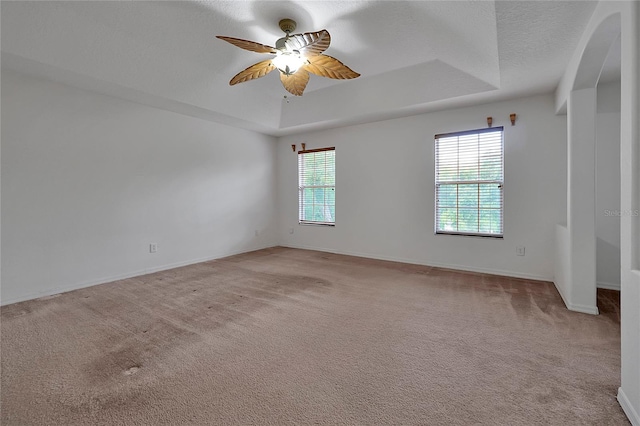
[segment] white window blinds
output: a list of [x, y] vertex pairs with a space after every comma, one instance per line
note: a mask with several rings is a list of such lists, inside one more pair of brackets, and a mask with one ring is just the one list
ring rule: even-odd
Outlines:
[[299, 223], [330, 225], [335, 225], [335, 147], [312, 150], [298, 151], [299, 192]]
[[435, 231], [439, 234], [452, 234], [499, 237], [503, 236], [503, 207], [504, 159], [503, 126], [485, 129], [445, 134], [435, 136]]

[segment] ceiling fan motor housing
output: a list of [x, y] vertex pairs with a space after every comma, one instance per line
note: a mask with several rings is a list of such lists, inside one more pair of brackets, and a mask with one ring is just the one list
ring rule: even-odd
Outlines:
[[283, 32], [287, 33], [288, 34], [296, 30], [296, 23], [293, 19], [286, 18], [279, 21], [279, 26]]

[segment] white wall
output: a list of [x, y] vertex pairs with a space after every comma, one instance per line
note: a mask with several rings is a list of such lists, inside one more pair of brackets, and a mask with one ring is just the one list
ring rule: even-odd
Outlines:
[[[566, 119], [555, 115], [553, 95], [543, 95], [528, 98], [452, 110], [281, 138], [278, 146], [279, 241], [282, 245], [449, 267], [548, 280], [552, 280], [554, 264], [555, 224], [566, 219]], [[505, 125], [505, 239], [434, 235], [434, 134], [486, 127], [486, 116], [493, 116], [494, 126]], [[304, 141], [309, 148], [336, 146], [336, 227], [298, 225], [297, 208], [297, 155], [290, 149], [293, 142], [299, 146]], [[526, 256], [516, 256], [515, 246], [526, 246]], [[510, 126], [509, 113], [518, 113], [516, 125]]]
[[621, 373], [622, 383], [618, 395], [618, 399], [634, 426], [640, 426], [640, 216], [634, 213], [640, 211], [640, 46], [640, 4], [633, 2], [626, 4], [622, 12], [622, 58], [621, 147], [621, 210], [631, 213], [621, 217], [621, 314], [622, 366]]
[[[198, 261], [275, 245], [277, 236], [275, 230], [275, 138], [161, 110], [7, 71], [2, 72], [2, 294], [3, 304]], [[149, 243], [158, 243], [158, 253], [149, 254]]]
[[616, 289], [620, 290], [621, 271], [620, 248], [620, 144], [620, 81], [598, 85], [597, 91], [596, 144], [596, 274], [598, 287]]

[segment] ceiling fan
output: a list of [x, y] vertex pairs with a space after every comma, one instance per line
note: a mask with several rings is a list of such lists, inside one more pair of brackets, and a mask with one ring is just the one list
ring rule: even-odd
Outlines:
[[233, 85], [262, 77], [278, 68], [281, 81], [285, 89], [296, 96], [301, 96], [309, 80], [309, 73], [324, 77], [336, 79], [351, 79], [359, 77], [359, 73], [355, 72], [338, 60], [322, 53], [329, 47], [331, 39], [329, 32], [325, 30], [300, 34], [289, 34], [296, 29], [296, 22], [290, 19], [282, 19], [279, 23], [280, 28], [285, 32], [286, 36], [277, 40], [274, 47], [265, 45], [255, 42], [231, 37], [221, 36], [216, 37], [243, 49], [260, 53], [277, 55], [275, 57], [259, 62], [247, 68], [236, 75], [230, 80], [230, 85]]

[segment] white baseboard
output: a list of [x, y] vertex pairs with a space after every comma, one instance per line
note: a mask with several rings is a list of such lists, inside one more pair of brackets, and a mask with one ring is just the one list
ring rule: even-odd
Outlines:
[[553, 283], [561, 297], [562, 300], [567, 308], [569, 308], [569, 304], [566, 299], [561, 288], [555, 280], [554, 279]]
[[568, 302], [565, 296], [556, 282], [554, 280], [554, 284], [564, 303], [567, 308], [572, 311], [588, 314], [595, 315], [599, 315], [599, 310], [596, 306], [576, 304], [572, 304]]
[[151, 267], [140, 270], [109, 276], [77, 283], [67, 286], [60, 286], [42, 291], [29, 293], [16, 297], [0, 300], [0, 306], [3, 306], [24, 301], [61, 294], [71, 291], [134, 277], [153, 273], [204, 262], [218, 259], [252, 251], [274, 247], [276, 245], [268, 245], [263, 247], [261, 246], [237, 251], [220, 253], [215, 255]]
[[605, 289], [614, 290], [620, 291], [621, 287], [620, 283], [619, 283], [598, 282], [597, 283], [597, 288]]
[[594, 315], [599, 315], [599, 309], [595, 306], [576, 304], [570, 304], [566, 306], [569, 310], [582, 313]]
[[508, 271], [488, 268], [472, 267], [464, 265], [434, 262], [427, 263], [413, 259], [409, 259], [398, 257], [351, 251], [346, 251], [293, 244], [287, 244], [281, 243], [280, 246], [284, 247], [318, 251], [373, 259], [391, 261], [418, 265], [473, 272], [517, 278], [539, 281], [552, 282], [552, 278], [533, 274], [522, 273], [513, 271]]
[[618, 391], [617, 399], [624, 412], [633, 426], [640, 426], [640, 416], [634, 408], [624, 392], [624, 390], [620, 387]]

